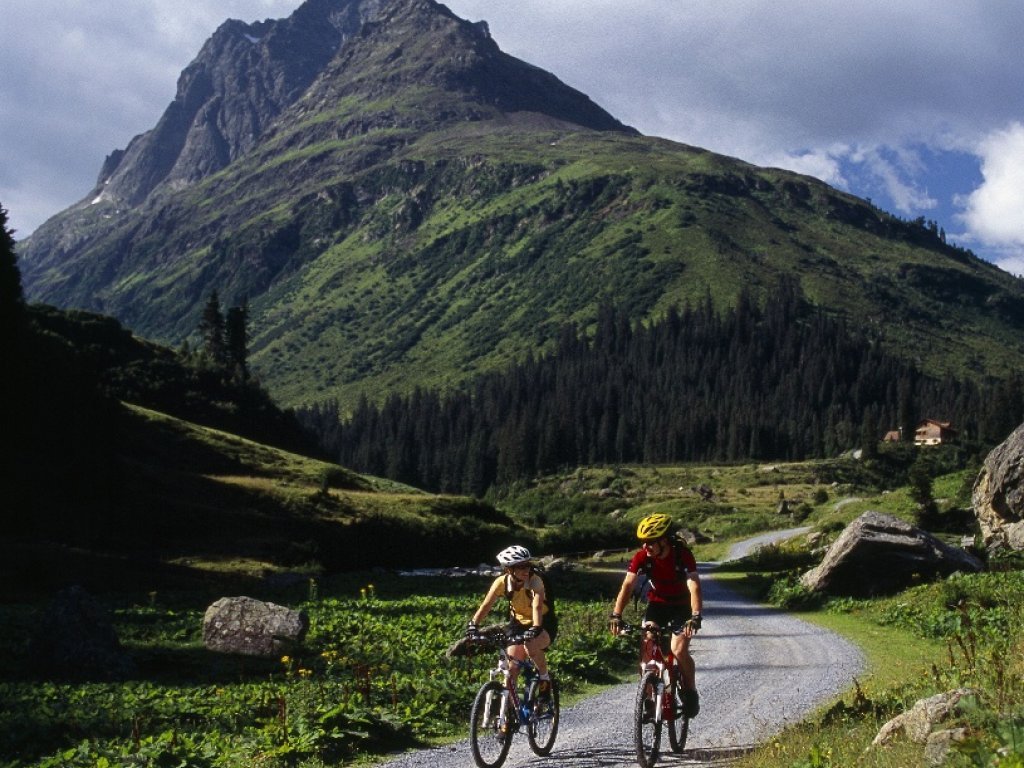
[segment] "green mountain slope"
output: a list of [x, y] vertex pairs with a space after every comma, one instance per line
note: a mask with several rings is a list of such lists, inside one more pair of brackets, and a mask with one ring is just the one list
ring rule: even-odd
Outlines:
[[[119, 411], [115, 445], [104, 478], [93, 478], [87, 493], [66, 493], [66, 498], [51, 500], [49, 490], [37, 488], [31, 513], [18, 505], [0, 541], [0, 552], [12, 570], [0, 595], [44, 591], [73, 582], [104, 589], [133, 580], [150, 588], [211, 586], [228, 581], [259, 580], [280, 571], [298, 570], [312, 574], [373, 567], [416, 567], [488, 560], [515, 528], [509, 519], [486, 504], [461, 497], [432, 495], [389, 481], [356, 474], [334, 464], [322, 462], [128, 404]], [[53, 478], [60, 477], [55, 456]]]
[[889, 348], [914, 358], [928, 371], [1000, 375], [1024, 361], [1024, 288], [1020, 280], [958, 248], [947, 246], [935, 227], [900, 220], [815, 180], [634, 133], [550, 75], [501, 53], [482, 27], [464, 22], [430, 0], [392, 0], [343, 44], [299, 98], [275, 116], [254, 146], [227, 165], [188, 184], [166, 184], [135, 206], [109, 199], [74, 207], [47, 223], [22, 247], [22, 266], [30, 298], [110, 313], [144, 336], [175, 343], [192, 333], [205, 297], [215, 288], [226, 302], [249, 301], [252, 321], [251, 362], [265, 385], [286, 406], [337, 398], [349, 406], [364, 392], [375, 398], [419, 385], [449, 386], [551, 343], [565, 322], [590, 324], [600, 303], [615, 303], [636, 318], [654, 317], [674, 303], [733, 300], [742, 285], [768, 291], [780, 274], [794, 275], [811, 302], [873, 330]]
[[[0, 599], [77, 583], [96, 588], [132, 586], [144, 589], [248, 583], [282, 570], [321, 571], [481, 562], [521, 530], [493, 507], [469, 498], [428, 494], [408, 486], [357, 473], [301, 453], [311, 444], [292, 416], [281, 412], [251, 383], [229, 381], [210, 366], [133, 337], [112, 318], [14, 303], [8, 348], [0, 444], [6, 459], [0, 467], [6, 514], [0, 537], [0, 557], [7, 564]], [[132, 404], [129, 400], [156, 403], [179, 416]], [[276, 443], [270, 444], [210, 425], [224, 425]]]

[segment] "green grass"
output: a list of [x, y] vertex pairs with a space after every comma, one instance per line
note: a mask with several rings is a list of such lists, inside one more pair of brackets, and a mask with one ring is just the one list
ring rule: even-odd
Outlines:
[[[257, 595], [306, 610], [310, 618], [310, 632], [302, 647], [278, 659], [234, 658], [204, 651], [200, 637], [203, 608], [194, 596], [157, 593], [107, 598], [120, 638], [139, 666], [138, 676], [125, 682], [55, 681], [26, 675], [25, 634], [9, 633], [0, 638], [0, 698], [0, 764], [7, 768], [136, 765], [241, 766], [317, 766], [342, 763], [399, 748], [447, 741], [463, 735], [469, 703], [494, 659], [490, 656], [445, 658], [444, 647], [458, 638], [489, 583], [489, 578], [435, 579], [429, 581], [390, 575], [351, 574], [310, 586], [300, 585], [289, 592]], [[632, 650], [619, 645], [607, 634], [606, 617], [610, 586], [602, 576], [561, 575], [558, 608], [564, 627], [549, 657], [569, 702], [595, 684], [606, 683], [632, 658]], [[3, 607], [4, 626], [31, 630], [31, 605]]]

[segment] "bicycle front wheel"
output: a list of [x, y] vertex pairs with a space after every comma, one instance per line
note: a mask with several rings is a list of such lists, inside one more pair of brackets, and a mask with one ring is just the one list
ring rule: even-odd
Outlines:
[[515, 715], [510, 708], [504, 687], [494, 680], [482, 685], [476, 696], [472, 705], [470, 717], [470, 744], [475, 764], [480, 768], [497, 768], [506, 760], [514, 730], [511, 720]]
[[531, 713], [527, 731], [528, 742], [533, 752], [539, 756], [545, 756], [549, 754], [554, 744], [558, 730], [560, 712], [559, 699], [559, 689], [556, 681], [552, 678], [551, 683], [550, 697], [548, 701], [539, 701], [537, 695], [538, 681], [533, 681], [530, 685], [528, 696], [531, 703]]
[[637, 690], [635, 705], [634, 740], [638, 763], [643, 768], [652, 768], [655, 764], [659, 754], [662, 724], [661, 699], [659, 694], [660, 676], [652, 671], [643, 675]]
[[668, 698], [668, 703], [663, 718], [667, 727], [670, 747], [674, 753], [681, 753], [685, 747], [688, 735], [689, 719], [686, 714], [682, 687], [676, 678], [670, 687], [669, 691], [665, 694]]

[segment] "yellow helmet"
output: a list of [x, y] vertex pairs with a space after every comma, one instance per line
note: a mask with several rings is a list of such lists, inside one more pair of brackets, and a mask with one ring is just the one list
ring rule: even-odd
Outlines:
[[641, 520], [637, 528], [637, 537], [642, 540], [649, 540], [659, 538], [667, 534], [672, 524], [672, 518], [665, 514], [658, 513], [649, 516]]

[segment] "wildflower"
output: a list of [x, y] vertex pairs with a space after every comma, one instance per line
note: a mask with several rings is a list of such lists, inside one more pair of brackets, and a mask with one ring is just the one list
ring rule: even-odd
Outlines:
[[291, 657], [287, 655], [281, 657], [281, 663], [284, 665], [289, 665], [291, 662]]
[[301, 677], [310, 677], [312, 674], [312, 670], [307, 668], [301, 668], [297, 671]]

